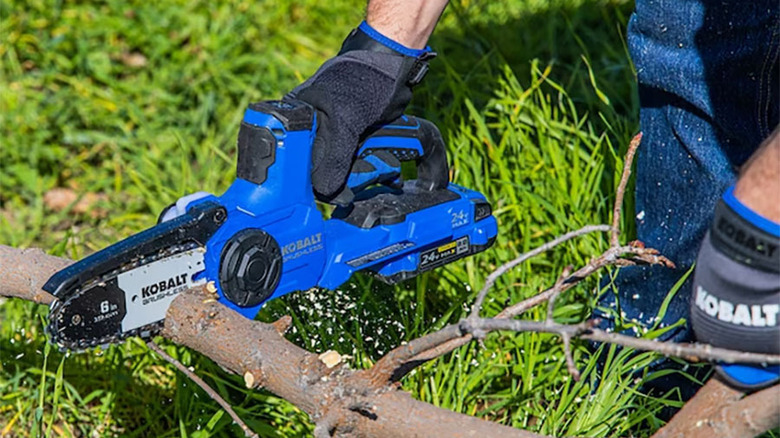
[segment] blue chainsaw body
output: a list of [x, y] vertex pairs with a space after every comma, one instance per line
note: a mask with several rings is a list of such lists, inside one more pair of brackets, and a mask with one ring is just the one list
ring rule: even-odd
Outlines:
[[415, 161], [418, 179], [396, 184], [375, 184], [355, 192], [353, 201], [334, 210], [326, 220], [315, 200], [311, 180], [312, 147], [317, 130], [316, 115], [311, 106], [299, 101], [271, 101], [249, 105], [239, 130], [237, 178], [221, 196], [206, 194], [190, 195], [177, 201], [175, 214], [162, 213], [159, 224], [127, 238], [81, 260], [52, 276], [43, 288], [59, 298], [51, 307], [49, 332], [61, 346], [78, 349], [109, 342], [135, 334], [148, 335], [159, 329], [164, 313], [176, 293], [194, 285], [213, 281], [221, 302], [252, 319], [265, 302], [291, 292], [318, 287], [332, 289], [339, 287], [358, 271], [366, 271], [391, 284], [489, 248], [498, 232], [490, 205], [480, 193], [450, 183], [444, 144], [437, 128], [426, 120], [403, 116], [391, 124], [376, 128], [362, 143], [357, 154], [369, 161], [377, 151], [388, 151], [400, 161]]
[[[254, 317], [262, 306], [242, 307], [225, 298], [219, 278], [220, 257], [227, 241], [239, 231], [249, 228], [259, 228], [274, 237], [282, 251], [283, 267], [278, 285], [266, 301], [296, 291], [318, 287], [334, 289], [346, 282], [354, 272], [368, 270], [386, 279], [419, 272], [422, 252], [468, 237], [469, 246], [485, 248], [491, 244], [497, 233], [496, 219], [490, 214], [475, 221], [475, 206], [487, 202], [481, 193], [449, 183], [445, 190], [453, 193], [452, 199], [408, 214], [402, 222], [365, 229], [338, 218], [325, 219], [317, 207], [311, 187], [310, 167], [300, 163], [311, 163], [311, 151], [316, 125], [316, 118], [309, 129], [288, 131], [282, 122], [272, 115], [247, 109], [243, 122], [268, 129], [276, 140], [276, 161], [268, 167], [267, 179], [260, 185], [239, 178], [219, 197], [207, 197], [195, 202], [216, 202], [227, 208], [227, 220], [207, 242], [205, 278], [216, 283], [218, 292], [228, 306], [250, 318]], [[358, 153], [373, 147], [389, 147], [424, 152], [419, 139], [412, 137], [374, 137], [365, 142]], [[412, 186], [416, 182], [408, 181], [404, 186]], [[415, 127], [398, 128], [411, 130]]]

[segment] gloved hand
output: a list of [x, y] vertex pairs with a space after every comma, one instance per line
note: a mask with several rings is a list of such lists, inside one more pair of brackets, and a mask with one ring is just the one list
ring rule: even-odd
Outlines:
[[[345, 185], [354, 161], [357, 148], [361, 139], [373, 125], [388, 123], [401, 115], [411, 99], [413, 87], [421, 81], [428, 69], [427, 61], [436, 55], [429, 48], [418, 50], [406, 47], [384, 36], [364, 22], [346, 38], [338, 55], [324, 63], [313, 76], [290, 92], [286, 97], [305, 101], [315, 108], [317, 115], [317, 131], [312, 152], [312, 181], [315, 194], [320, 200], [342, 205], [352, 201], [352, 192]], [[363, 164], [359, 164], [363, 170], [367, 169]]]
[[[692, 326], [698, 340], [719, 347], [759, 353], [780, 354], [780, 266], [780, 225], [758, 215], [735, 198], [731, 187], [716, 206], [714, 221], [702, 244], [698, 257], [695, 270], [691, 308]], [[780, 365], [768, 366], [722, 363], [717, 366], [717, 371], [726, 381], [743, 390], [755, 390], [780, 382]]]

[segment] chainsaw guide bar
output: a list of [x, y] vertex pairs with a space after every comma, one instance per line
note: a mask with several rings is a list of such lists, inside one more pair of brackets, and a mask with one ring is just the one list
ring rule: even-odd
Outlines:
[[162, 328], [166, 310], [174, 299], [181, 291], [203, 284], [205, 280], [193, 280], [194, 275], [203, 270], [203, 254], [206, 249], [189, 243], [166, 249], [156, 254], [143, 257], [104, 276], [91, 280], [66, 297], [60, 297], [51, 304], [48, 331], [53, 342], [61, 348], [79, 351], [98, 346], [104, 347], [112, 343], [117, 343], [132, 335], [148, 339], [158, 334]]

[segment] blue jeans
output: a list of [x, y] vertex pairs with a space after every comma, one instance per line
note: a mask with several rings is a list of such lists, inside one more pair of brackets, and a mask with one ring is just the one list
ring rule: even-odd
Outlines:
[[[608, 290], [599, 303], [603, 308], [617, 308], [625, 317], [649, 324], [669, 291], [694, 262], [700, 242], [711, 221], [715, 202], [736, 178], [738, 167], [746, 161], [780, 121], [780, 3], [776, 0], [638, 0], [628, 27], [629, 50], [637, 71], [640, 102], [640, 122], [643, 140], [638, 152], [636, 175], [636, 219], [638, 239], [659, 250], [677, 264], [677, 270], [643, 266], [620, 269], [616, 279], [617, 293]], [[690, 281], [686, 281], [673, 300], [662, 322], [667, 325], [689, 318]], [[687, 324], [668, 333], [665, 339], [679, 342], [692, 340], [692, 332]], [[605, 311], [596, 315], [607, 319], [606, 325], [614, 324]]]

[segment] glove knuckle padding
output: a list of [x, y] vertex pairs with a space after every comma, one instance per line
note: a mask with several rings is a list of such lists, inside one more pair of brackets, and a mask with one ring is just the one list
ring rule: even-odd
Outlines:
[[327, 61], [311, 78], [288, 95], [304, 101], [317, 108], [318, 128], [312, 151], [312, 181], [315, 191], [319, 194], [328, 197], [339, 191], [346, 180], [352, 164], [361, 134], [371, 125], [397, 117], [401, 114], [411, 97], [411, 92], [401, 79], [406, 62], [405, 57], [366, 51], [352, 51]]
[[694, 278], [694, 286], [691, 308], [692, 325], [698, 340], [719, 347], [761, 353], [780, 354], [780, 331], [778, 327], [780, 307], [780, 275], [776, 272], [771, 272], [743, 264], [726, 255], [713, 245], [710, 233], [707, 233], [698, 256]]

